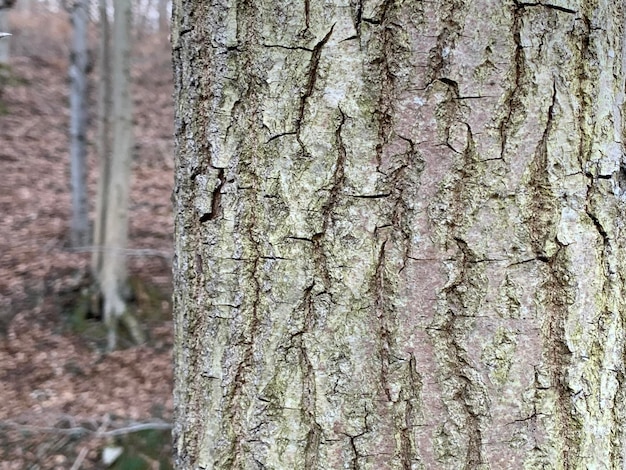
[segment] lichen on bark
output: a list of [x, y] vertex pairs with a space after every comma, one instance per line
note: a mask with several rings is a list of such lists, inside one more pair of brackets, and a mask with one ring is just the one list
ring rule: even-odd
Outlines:
[[622, 145], [624, 94], [624, 9], [617, 1], [538, 3], [448, 0], [439, 2], [361, 1], [339, 2], [205, 2], [174, 1], [173, 43], [177, 104], [175, 316], [176, 336], [176, 449], [179, 468], [358, 468], [562, 468], [621, 467], [624, 329], [621, 314], [624, 309], [624, 162]]

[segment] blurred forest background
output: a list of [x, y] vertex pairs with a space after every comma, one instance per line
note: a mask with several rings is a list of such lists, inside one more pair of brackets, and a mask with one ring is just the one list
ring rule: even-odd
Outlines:
[[[168, 25], [163, 0], [132, 1], [130, 77], [133, 109], [133, 139], [128, 220], [128, 243], [124, 250], [126, 307], [138, 321], [145, 340], [141, 345], [121, 327], [114, 352], [107, 349], [107, 334], [92, 264], [94, 251], [108, 254], [90, 242], [77, 244], [71, 240], [72, 196], [70, 161], [70, 64], [72, 57], [72, 2], [21, 0], [0, 4], [2, 30], [13, 34], [7, 38], [9, 54], [0, 71], [0, 469], [171, 469], [170, 451], [171, 393], [171, 293], [172, 219], [170, 198], [173, 180], [173, 106]], [[93, 228], [101, 166], [98, 142], [99, 99], [97, 89], [103, 78], [98, 55], [102, 22], [96, 1], [88, 8], [88, 84], [86, 98], [86, 182], [89, 222]]]

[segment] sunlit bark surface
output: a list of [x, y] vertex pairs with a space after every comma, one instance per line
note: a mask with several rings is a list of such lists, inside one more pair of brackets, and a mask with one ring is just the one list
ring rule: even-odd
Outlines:
[[625, 58], [623, 1], [556, 0], [547, 4], [492, 0], [458, 1], [221, 1], [174, 1], [173, 44], [176, 80], [177, 121], [175, 309], [176, 343], [176, 450], [179, 469], [389, 469], [624, 468], [624, 311], [626, 165], [623, 155]]

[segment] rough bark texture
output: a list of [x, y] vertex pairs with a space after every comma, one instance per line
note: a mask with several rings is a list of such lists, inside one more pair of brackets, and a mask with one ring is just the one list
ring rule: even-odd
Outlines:
[[175, 0], [172, 38], [176, 79], [177, 121], [175, 309], [176, 343], [176, 448], [178, 469], [340, 469], [623, 468], [625, 451], [624, 303], [626, 166], [623, 155], [625, 58], [623, 1], [559, 0], [546, 4], [496, 0], [275, 2]]

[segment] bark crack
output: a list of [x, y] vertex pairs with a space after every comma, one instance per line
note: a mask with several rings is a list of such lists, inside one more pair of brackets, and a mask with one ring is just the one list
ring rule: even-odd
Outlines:
[[335, 132], [335, 138], [337, 150], [337, 157], [333, 174], [331, 180], [328, 199], [322, 207], [321, 211], [322, 223], [322, 227], [320, 232], [313, 235], [311, 239], [315, 256], [316, 266], [322, 277], [325, 289], [330, 292], [331, 281], [323, 242], [327, 234], [328, 229], [332, 220], [332, 214], [337, 204], [345, 183], [345, 165], [347, 156], [346, 152], [346, 148], [341, 134], [343, 126], [346, 120], [346, 116], [339, 107], [340, 121]]
[[373, 289], [374, 293], [374, 302], [376, 314], [378, 322], [379, 335], [379, 352], [381, 369], [380, 370], [380, 378], [382, 387], [388, 402], [393, 402], [390, 391], [388, 380], [389, 365], [391, 360], [391, 338], [392, 334], [387, 323], [386, 312], [384, 272], [385, 268], [385, 247], [388, 240], [384, 240], [381, 244], [376, 261], [376, 266]]
[[517, 6], [522, 8], [527, 7], [541, 7], [555, 10], [570, 14], [576, 14], [576, 11], [562, 6], [552, 4], [548, 4], [539, 2], [531, 2], [533, 3], [525, 2], [520, 2], [516, 1], [515, 3]]
[[507, 112], [499, 126], [500, 141], [501, 145], [500, 154], [500, 159], [505, 160], [507, 138], [513, 126], [517, 113], [523, 110], [523, 103], [520, 95], [524, 92], [523, 83], [525, 72], [525, 55], [521, 40], [522, 15], [523, 5], [516, 0], [514, 0], [513, 7], [513, 18], [512, 33], [515, 49], [513, 63], [513, 85], [508, 92], [504, 101]]
[[[476, 309], [481, 305], [482, 279], [480, 265], [476, 263], [477, 257], [465, 240], [455, 236], [459, 257], [456, 261], [455, 275], [443, 292], [448, 308], [439, 315], [429, 329], [438, 346], [438, 354], [442, 369], [441, 373], [450, 390], [443, 398], [443, 402], [458, 405], [463, 412], [461, 416], [449, 417], [465, 438], [465, 454], [463, 458], [466, 463], [465, 468], [469, 470], [484, 464], [482, 452], [483, 439], [481, 421], [489, 415], [488, 398], [480, 382], [480, 374], [470, 363], [463, 345], [458, 339], [466, 332], [468, 319], [475, 317], [477, 313]], [[463, 446], [460, 442], [450, 442], [448, 450], [458, 457]]]
[[299, 335], [297, 340], [300, 353], [301, 368], [303, 369], [303, 378], [302, 399], [304, 420], [309, 424], [309, 430], [307, 434], [305, 450], [305, 470], [313, 470], [317, 468], [317, 464], [319, 457], [319, 451], [322, 435], [322, 429], [316, 418], [316, 402], [317, 392], [315, 375], [315, 371], [309, 358], [303, 335], [315, 330], [315, 321], [313, 309], [312, 292], [315, 285], [314, 283], [305, 289], [303, 301], [304, 313], [304, 321], [303, 328]]
[[215, 220], [218, 216], [222, 214], [221, 200], [222, 198], [222, 191], [223, 187], [226, 182], [225, 175], [225, 168], [219, 168], [217, 176], [217, 184], [212, 192], [211, 201], [211, 211], [200, 216], [200, 219], [201, 224], [210, 220]]
[[548, 268], [547, 279], [541, 288], [543, 297], [541, 301], [545, 308], [547, 328], [544, 346], [548, 371], [552, 389], [556, 398], [556, 418], [565, 443], [560, 450], [562, 462], [567, 469], [570, 461], [577, 461], [578, 443], [571, 391], [567, 383], [568, 360], [571, 356], [571, 352], [566, 342], [565, 323], [568, 313], [569, 306], [575, 302], [576, 294], [569, 283], [573, 275], [568, 268], [567, 251], [557, 238], [556, 234], [560, 213], [548, 175], [548, 143], [555, 121], [557, 102], [556, 82], [553, 82], [551, 103], [548, 108], [544, 131], [535, 151], [535, 157], [530, 165], [531, 174], [529, 186], [533, 193], [528, 222], [532, 245], [537, 259], [546, 263]]
[[[305, 146], [300, 137], [301, 129], [303, 124], [307, 101], [312, 96], [318, 76], [318, 68], [323, 48], [330, 38], [333, 32], [335, 25], [333, 25], [325, 36], [314, 46], [309, 64], [308, 74], [308, 78], [304, 93], [300, 100], [298, 111], [298, 116], [296, 120], [296, 128], [295, 132], [298, 141], [305, 154], [307, 154]], [[308, 27], [308, 19], [307, 21], [307, 29]], [[308, 0], [306, 4], [308, 5]]]

